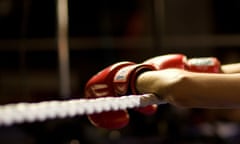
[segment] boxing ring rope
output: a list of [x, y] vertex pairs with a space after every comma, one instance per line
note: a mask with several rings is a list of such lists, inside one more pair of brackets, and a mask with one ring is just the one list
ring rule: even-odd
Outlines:
[[85, 98], [77, 99], [60, 101], [54, 100], [50, 101], [46, 101], [35, 103], [24, 103], [8, 104], [0, 106], [0, 126], [10, 126], [14, 124], [40, 122], [50, 119], [63, 118], [85, 115], [95, 114], [107, 111], [112, 111], [123, 110], [131, 108], [143, 107], [148, 105], [155, 104], [164, 104], [163, 101], [153, 94], [145, 94], [141, 95], [132, 95], [117, 97], [104, 97], [92, 99], [83, 99]]

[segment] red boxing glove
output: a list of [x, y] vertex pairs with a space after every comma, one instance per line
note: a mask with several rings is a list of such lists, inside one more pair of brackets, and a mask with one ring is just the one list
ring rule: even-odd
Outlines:
[[[137, 94], [137, 91], [135, 87], [135, 80], [139, 74], [145, 71], [154, 70], [158, 70], [158, 66], [154, 64], [162, 65], [161, 69], [173, 67], [181, 68], [184, 66], [183, 59], [185, 58], [178, 54], [170, 56], [158, 56], [162, 60], [155, 62], [150, 60], [140, 64], [136, 64], [132, 62], [122, 62], [114, 64], [106, 68], [90, 79], [87, 84], [85, 89], [85, 93], [86, 97], [91, 98], [101, 97], [114, 96], [119, 96], [131, 94]], [[119, 110], [121, 111], [113, 111], [105, 112], [98, 114], [89, 115], [88, 117], [91, 123], [96, 126], [108, 129], [117, 129], [125, 127], [129, 121], [129, 115], [127, 111]], [[157, 105], [150, 105], [150, 106], [134, 109], [146, 115], [154, 114], [157, 109]]]
[[193, 72], [197, 72], [214, 73], [221, 73], [221, 64], [219, 60], [217, 58], [213, 57], [203, 57], [201, 58], [194, 58], [190, 59], [187, 61], [186, 62], [186, 68], [185, 66], [186, 70], [188, 70]]
[[145, 64], [149, 64], [153, 65], [156, 69], [157, 70], [159, 70], [169, 68], [174, 68], [185, 69], [187, 58], [185, 55], [181, 54], [169, 54], [167, 55], [159, 56], [151, 58], [143, 62]]
[[[138, 74], [142, 72], [142, 71], [151, 70], [155, 70], [155, 69], [152, 65], [142, 64], [136, 64], [132, 62], [121, 62], [112, 65], [106, 68], [91, 78], [86, 85], [85, 92], [85, 96], [88, 98], [104, 97], [113, 96], [119, 96], [123, 95], [132, 94], [136, 92], [135, 85], [135, 80]], [[118, 110], [120, 111], [115, 111], [103, 112], [99, 114], [93, 114], [88, 116], [89, 119], [92, 124], [98, 127], [100, 127], [108, 129], [118, 129], [122, 128], [128, 124], [129, 120], [129, 115], [127, 111], [128, 110]]]
[[[194, 72], [216, 73], [221, 73], [221, 64], [219, 60], [217, 58], [213, 57], [207, 57], [193, 58], [187, 59], [187, 57], [185, 55], [181, 54], [167, 54], [169, 55], [159, 56], [155, 57], [148, 60], [143, 63], [147, 64], [151, 64], [154, 65], [157, 70], [159, 70], [169, 68], [178, 68], [183, 69]], [[169, 59], [169, 61], [165, 62], [166, 59]]]

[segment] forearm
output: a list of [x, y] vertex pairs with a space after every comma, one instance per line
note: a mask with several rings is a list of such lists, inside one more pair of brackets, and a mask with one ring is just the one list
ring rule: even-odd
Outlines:
[[155, 93], [164, 97], [164, 100], [171, 104], [178, 106], [184, 107], [199, 108], [240, 108], [240, 74], [216, 74], [196, 73], [188, 72], [183, 70], [169, 69], [168, 70], [156, 71], [152, 71], [144, 73], [139, 76], [137, 80], [137, 87], [139, 92], [146, 93]]

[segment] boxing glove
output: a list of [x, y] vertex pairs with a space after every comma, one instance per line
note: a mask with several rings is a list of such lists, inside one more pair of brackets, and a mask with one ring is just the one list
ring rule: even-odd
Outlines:
[[154, 66], [156, 70], [159, 70], [169, 68], [176, 68], [185, 69], [187, 58], [185, 55], [181, 54], [166, 54], [168, 55], [158, 56], [154, 57], [147, 60], [142, 63], [147, 64], [149, 64]]
[[192, 58], [187, 60], [186, 63], [185, 69], [193, 72], [197, 72], [214, 73], [220, 73], [222, 72], [221, 67], [221, 63], [217, 58], [213, 57], [204, 57], [200, 58]]
[[[119, 96], [131, 94], [138, 94], [138, 93], [135, 87], [135, 80], [139, 74], [145, 71], [153, 70], [157, 70], [157, 67], [154, 62], [148, 61], [140, 64], [136, 64], [132, 62], [122, 62], [114, 64], [106, 68], [94, 76], [87, 82], [85, 90], [85, 94], [87, 98], [105, 97], [110, 96]], [[127, 111], [119, 110], [121, 111], [113, 111], [105, 112], [98, 114], [89, 115], [88, 117], [91, 123], [95, 126], [110, 129], [117, 129], [125, 127], [129, 121], [129, 115]], [[162, 65], [162, 68], [166, 68], [175, 67], [182, 68], [184, 65], [183, 61], [178, 55], [168, 57], [170, 56], [162, 56], [163, 58], [156, 64]], [[150, 106], [134, 109], [140, 112], [147, 115], [154, 114], [157, 109], [157, 105], [150, 105]]]
[[[142, 72], [142, 71], [151, 70], [155, 70], [155, 69], [152, 65], [142, 64], [136, 64], [132, 62], [120, 62], [115, 64], [114, 64], [104, 69], [90, 79], [87, 83], [85, 89], [85, 94], [86, 98], [90, 98], [105, 97], [113, 96], [114, 97], [134, 93], [135, 89], [135, 80], [138, 74]], [[128, 110], [121, 110], [117, 111], [112, 111], [104, 112], [97, 114], [88, 115], [88, 118], [92, 124], [98, 127], [109, 129], [118, 129], [122, 128], [128, 124], [129, 120], [129, 115], [127, 111]]]
[[[154, 65], [157, 70], [159, 70], [167, 68], [178, 68], [183, 69], [194, 72], [216, 73], [220, 73], [222, 72], [221, 68], [221, 64], [219, 60], [217, 58], [213, 57], [206, 57], [192, 58], [188, 59], [185, 55], [181, 54], [167, 54], [169, 55], [159, 56], [146, 60], [146, 61], [142, 63]], [[166, 59], [169, 59], [169, 61], [165, 62]]]

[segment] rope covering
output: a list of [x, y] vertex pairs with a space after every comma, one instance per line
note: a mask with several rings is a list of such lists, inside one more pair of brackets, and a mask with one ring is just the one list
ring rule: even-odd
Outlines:
[[117, 97], [107, 97], [92, 99], [79, 99], [60, 101], [47, 101], [36, 103], [23, 103], [9, 104], [0, 106], [0, 126], [9, 126], [14, 124], [18, 124], [26, 122], [32, 123], [38, 121], [44, 121], [48, 119], [63, 118], [78, 116], [83, 115], [87, 115], [96, 113], [100, 113], [106, 111], [112, 111], [128, 109], [129, 108], [142, 107], [153, 104], [161, 104], [165, 103], [153, 94], [145, 94], [143, 95], [133, 95]]

